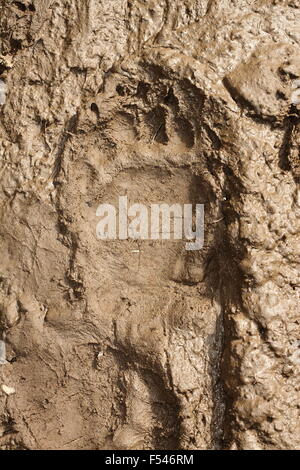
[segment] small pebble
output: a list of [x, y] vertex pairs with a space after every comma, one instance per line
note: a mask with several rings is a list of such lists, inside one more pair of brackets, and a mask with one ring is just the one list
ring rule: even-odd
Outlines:
[[292, 85], [293, 90], [294, 90], [291, 96], [291, 100], [292, 104], [296, 106], [300, 104], [300, 80], [294, 80], [293, 84]]
[[0, 105], [4, 105], [5, 104], [6, 96], [6, 87], [5, 83], [1, 80], [0, 81]]
[[15, 389], [12, 387], [7, 386], [3, 384], [1, 387], [3, 392], [7, 395], [9, 396], [15, 393]]
[[300, 79], [296, 79], [298, 80], [294, 80], [292, 84], [292, 88], [295, 89], [300, 88]]
[[299, 105], [300, 103], [300, 89], [298, 89], [292, 93], [292, 95], [291, 100], [293, 105]]
[[6, 357], [6, 349], [5, 342], [2, 340], [0, 340], [0, 365], [2, 365], [7, 364]]

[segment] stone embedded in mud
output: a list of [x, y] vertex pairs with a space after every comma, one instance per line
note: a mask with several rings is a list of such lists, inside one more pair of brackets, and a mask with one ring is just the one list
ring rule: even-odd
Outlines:
[[10, 387], [4, 384], [1, 387], [2, 391], [8, 396], [15, 394], [15, 392], [16, 392], [14, 387]]
[[6, 346], [4, 341], [2, 340], [0, 340], [0, 365], [4, 365], [7, 364], [6, 357]]
[[296, 106], [300, 104], [300, 80], [295, 80], [293, 83], [293, 87], [292, 85], [293, 91], [291, 96], [291, 100], [292, 104]]
[[5, 82], [4, 83], [1, 79], [0, 82], [0, 105], [4, 105], [6, 100], [6, 90], [7, 90]]

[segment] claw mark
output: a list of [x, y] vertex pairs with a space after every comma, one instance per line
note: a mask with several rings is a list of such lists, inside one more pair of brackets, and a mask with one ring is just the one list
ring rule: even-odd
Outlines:
[[76, 113], [69, 121], [66, 128], [64, 133], [60, 140], [58, 147], [58, 150], [56, 156], [53, 170], [51, 175], [54, 181], [56, 180], [60, 173], [62, 168], [62, 163], [63, 155], [65, 148], [66, 145], [71, 136], [75, 133], [77, 124], [78, 117], [78, 113]]

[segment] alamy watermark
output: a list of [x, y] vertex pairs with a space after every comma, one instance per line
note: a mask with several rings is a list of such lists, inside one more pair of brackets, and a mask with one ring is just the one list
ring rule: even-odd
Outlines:
[[130, 239], [137, 240], [186, 240], [186, 250], [193, 251], [202, 249], [204, 245], [204, 205], [202, 204], [158, 204], [152, 204], [149, 208], [145, 205], [137, 203], [128, 207], [128, 200], [127, 196], [120, 196], [118, 208], [111, 204], [102, 204], [97, 207], [96, 215], [101, 218], [96, 229], [97, 238], [101, 240], [126, 240]]

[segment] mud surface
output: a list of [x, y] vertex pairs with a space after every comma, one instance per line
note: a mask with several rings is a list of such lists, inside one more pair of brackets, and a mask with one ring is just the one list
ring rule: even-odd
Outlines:
[[[299, 115], [300, 105], [300, 0], [21, 0], [0, 0], [1, 265], [0, 270], [0, 448], [6, 449], [295, 449], [300, 447], [299, 401], [300, 335], [299, 299], [300, 133]], [[96, 239], [96, 209], [101, 202], [113, 202], [126, 193], [131, 202], [205, 203], [205, 249], [187, 253], [182, 242], [117, 240], [106, 242]]]

